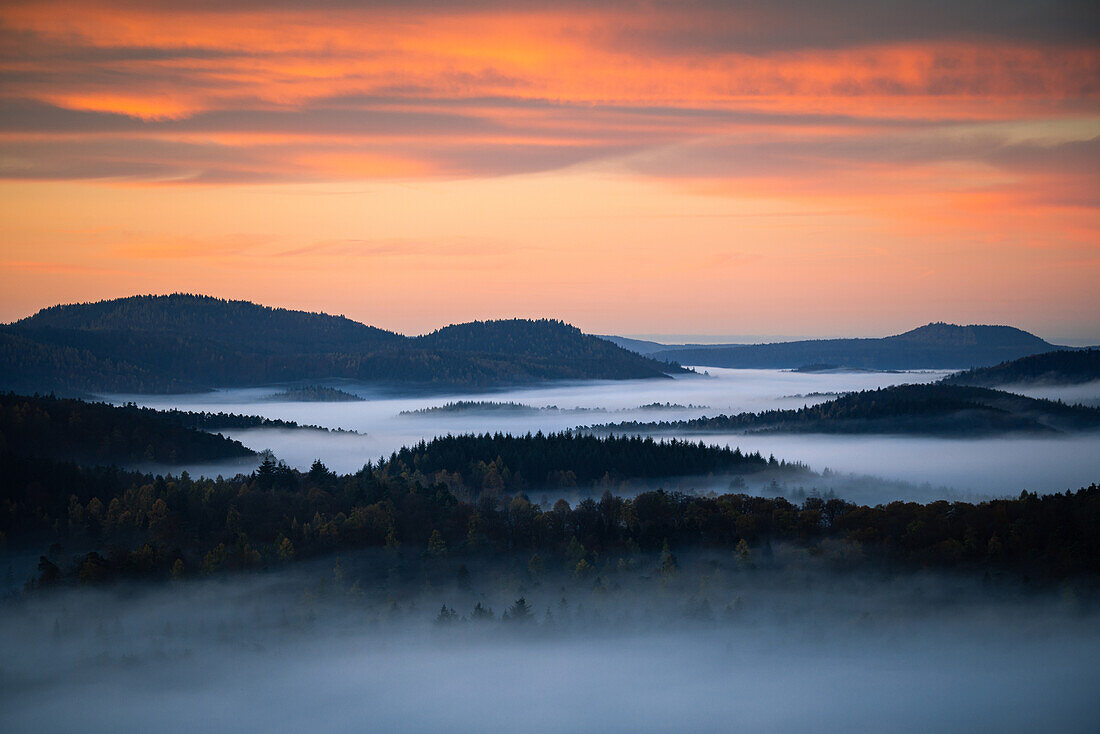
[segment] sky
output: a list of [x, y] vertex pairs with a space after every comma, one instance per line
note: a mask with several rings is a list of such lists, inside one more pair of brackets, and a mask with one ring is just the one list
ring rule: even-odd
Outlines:
[[1100, 12], [1093, 1], [687, 0], [676, 2], [264, 1], [248, 0], [6, 0], [0, 11], [0, 321], [15, 320], [51, 304], [184, 291], [339, 314], [409, 334], [475, 318], [550, 315], [592, 332], [629, 334], [886, 335], [931, 321], [1013, 324], [1052, 339], [1100, 341]]

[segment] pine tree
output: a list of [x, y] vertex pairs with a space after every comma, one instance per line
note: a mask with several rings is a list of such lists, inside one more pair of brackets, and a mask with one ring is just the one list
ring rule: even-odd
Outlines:
[[438, 529], [434, 529], [428, 541], [427, 551], [429, 555], [437, 557], [444, 555], [446, 552], [446, 544], [441, 534]]
[[507, 611], [509, 621], [521, 623], [530, 622], [533, 618], [532, 609], [524, 597], [520, 597]]

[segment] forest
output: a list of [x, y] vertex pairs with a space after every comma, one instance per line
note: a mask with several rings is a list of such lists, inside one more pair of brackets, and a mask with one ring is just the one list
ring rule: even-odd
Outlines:
[[991, 367], [975, 368], [947, 376], [942, 381], [948, 384], [969, 385], [992, 387], [1004, 385], [1065, 385], [1086, 383], [1100, 380], [1100, 348], [1076, 350], [1062, 350], [1033, 355], [1015, 360], [1006, 361]]
[[379, 468], [391, 474], [412, 473], [416, 480], [445, 484], [455, 492], [475, 498], [489, 490], [511, 494], [524, 491], [577, 488], [595, 490], [611, 487], [625, 480], [753, 473], [770, 469], [805, 473], [805, 467], [751, 453], [673, 439], [662, 441], [636, 436], [597, 436], [567, 432], [516, 436], [504, 434], [470, 434], [442, 436], [404, 448], [381, 460]]
[[[239, 443], [180, 425], [191, 416], [53, 398], [25, 398], [9, 394], [2, 397], [0, 540], [8, 550], [41, 549], [40, 583], [211, 573], [225, 569], [261, 568], [346, 549], [378, 547], [430, 555], [534, 551], [582, 574], [622, 555], [665, 548], [760, 548], [776, 541], [812, 548], [825, 541], [845, 543], [849, 556], [874, 563], [961, 568], [1003, 565], [1044, 577], [1096, 572], [1100, 541], [1091, 530], [1100, 518], [1100, 488], [1040, 497], [1024, 492], [1019, 498], [972, 504], [959, 502], [901, 503], [869, 507], [811, 494], [800, 506], [782, 498], [760, 498], [739, 493], [695, 495], [656, 489], [625, 498], [608, 491], [624, 480], [741, 475], [772, 470], [809, 474], [801, 465], [687, 441], [576, 433], [448, 435], [402, 449], [340, 477], [317, 460], [308, 472], [298, 471], [267, 455], [253, 472], [230, 478], [150, 475], [109, 466], [78, 466], [72, 458], [152, 458], [251, 454]], [[527, 490], [572, 487], [603, 491], [602, 498], [540, 506], [527, 499]]]
[[300, 559], [354, 549], [383, 548], [417, 558], [516, 552], [538, 554], [545, 563], [565, 564], [578, 575], [605, 569], [638, 552], [722, 549], [740, 553], [766, 553], [771, 544], [786, 543], [812, 550], [839, 549], [848, 564], [894, 570], [936, 568], [963, 571], [1005, 570], [1043, 580], [1078, 575], [1094, 577], [1100, 569], [1100, 538], [1093, 531], [1100, 519], [1100, 487], [1094, 485], [1077, 491], [1041, 496], [1025, 492], [1017, 498], [982, 502], [893, 503], [872, 507], [812, 496], [797, 506], [786, 499], [730, 494], [700, 496], [656, 490], [625, 499], [606, 492], [599, 501], [587, 499], [572, 506], [563, 499], [543, 508], [521, 494], [460, 501], [443, 483], [428, 484], [391, 462], [367, 466], [353, 475], [337, 476], [318, 461], [305, 473], [267, 459], [253, 474], [217, 479], [151, 475], [8, 455], [1, 458], [6, 488], [0, 513], [3, 542], [10, 548], [40, 548], [39, 583], [98, 582], [124, 578], [159, 578], [273, 567]]
[[356, 395], [333, 387], [313, 385], [290, 387], [273, 395], [269, 399], [273, 401], [306, 402], [358, 402], [364, 399]]
[[485, 387], [564, 379], [625, 379], [666, 377], [682, 368], [638, 355], [555, 320], [509, 320], [453, 325], [424, 336], [411, 338], [367, 326], [342, 317], [270, 308], [247, 302], [178, 294], [170, 296], [142, 296], [95, 303], [52, 307], [0, 329], [0, 387], [20, 392], [55, 392], [78, 396], [93, 393], [163, 393], [337, 378], [408, 387]]
[[442, 405], [401, 411], [400, 415], [413, 416], [448, 415], [474, 413], [536, 414], [540, 412], [555, 409], [550, 407], [542, 408], [511, 401], [506, 402], [477, 400], [460, 400], [456, 401], [450, 401]]
[[992, 435], [1010, 433], [1055, 433], [1100, 429], [1100, 409], [1032, 398], [987, 388], [942, 384], [912, 384], [849, 393], [823, 403], [798, 409], [724, 415], [679, 421], [625, 422], [592, 427], [597, 432], [659, 433], [672, 431], [707, 432], [764, 432], [870, 434], [900, 434], [958, 436]]
[[133, 403], [119, 405], [52, 396], [27, 396], [0, 392], [0, 449], [70, 460], [80, 463], [109, 463], [126, 464], [150, 462], [170, 464], [207, 461], [255, 455], [252, 451], [216, 432], [227, 429], [258, 428], [287, 428], [339, 433], [354, 433], [343, 429], [301, 424], [287, 420], [220, 412], [196, 412], [173, 409], [163, 410], [141, 407]]
[[238, 442], [201, 429], [253, 426], [290, 427], [281, 421], [222, 414], [200, 414], [177, 411], [162, 412], [134, 405], [118, 406], [45, 396], [22, 396], [11, 393], [0, 393], [0, 450], [23, 455], [64, 459], [80, 463], [110, 464], [202, 462], [253, 456], [254, 452]]

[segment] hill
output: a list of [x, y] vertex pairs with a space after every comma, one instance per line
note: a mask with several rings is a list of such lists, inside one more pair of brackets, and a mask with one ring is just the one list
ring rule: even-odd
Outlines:
[[152, 333], [233, 345], [238, 348], [261, 353], [286, 354], [338, 352], [343, 353], [369, 353], [388, 346], [399, 346], [405, 341], [405, 337], [338, 316], [268, 307], [245, 301], [233, 301], [192, 294], [174, 294], [163, 296], [140, 296], [97, 302], [49, 307], [15, 324], [25, 329], [75, 330], [97, 332]]
[[537, 407], [517, 402], [479, 401], [469, 401], [462, 400], [449, 402], [443, 405], [400, 411], [399, 416], [420, 416], [455, 415], [473, 413], [485, 413], [519, 415], [533, 415], [555, 409], [544, 407]]
[[40, 396], [29, 397], [8, 393], [0, 395], [0, 451], [19, 455], [95, 464], [169, 463], [202, 462], [253, 456], [254, 452], [236, 441], [186, 425], [188, 421], [200, 422], [208, 416], [180, 414], [174, 416], [130, 405], [121, 407], [100, 403]]
[[595, 427], [597, 431], [648, 433], [721, 432], [745, 433], [754, 432], [864, 434], [897, 434], [971, 436], [1011, 433], [1054, 433], [1100, 429], [1100, 409], [1030, 398], [987, 388], [938, 384], [925, 385], [904, 385], [847, 394], [831, 401], [795, 410], [782, 410], [648, 423], [629, 422]]
[[499, 321], [454, 326], [414, 339], [335, 316], [269, 308], [246, 302], [178, 294], [170, 296], [140, 296], [97, 303], [52, 307], [0, 329], [0, 387], [25, 392], [50, 391], [68, 394], [177, 392], [335, 378], [403, 387], [488, 387], [560, 379], [622, 379], [664, 377], [680, 368], [633, 354], [558, 321]]
[[433, 352], [486, 355], [498, 358], [505, 357], [534, 374], [555, 374], [562, 378], [589, 379], [651, 378], [658, 363], [648, 359], [639, 359], [636, 355], [601, 338], [584, 335], [579, 329], [560, 321], [544, 319], [536, 320], [511, 319], [492, 321], [479, 321], [449, 326], [416, 339], [417, 345]]
[[443, 483], [465, 495], [477, 496], [483, 491], [511, 493], [540, 489], [597, 488], [632, 479], [655, 479], [716, 473], [750, 473], [775, 468], [802, 470], [802, 466], [764, 458], [758, 453], [745, 454], [740, 451], [675, 440], [658, 442], [650, 438], [618, 436], [599, 437], [569, 432], [545, 434], [540, 433], [521, 436], [495, 434], [444, 436], [401, 449], [379, 463], [379, 471], [393, 475], [405, 475], [412, 472], [427, 483]]
[[1007, 361], [991, 367], [978, 368], [950, 375], [942, 381], [948, 384], [984, 386], [993, 387], [1003, 385], [1060, 385], [1081, 384], [1100, 380], [1100, 349], [1060, 350]]
[[274, 401], [303, 402], [362, 402], [364, 398], [342, 390], [325, 386], [307, 385], [308, 386], [293, 387], [270, 396], [268, 399]]
[[828, 364], [840, 367], [882, 370], [943, 369], [986, 366], [1021, 357], [1055, 350], [1059, 348], [1030, 333], [1009, 326], [957, 325], [934, 323], [897, 335], [881, 338], [827, 339], [748, 345], [716, 345], [666, 349], [651, 353], [654, 358], [674, 361], [684, 365], [736, 368], [792, 369], [811, 364]]

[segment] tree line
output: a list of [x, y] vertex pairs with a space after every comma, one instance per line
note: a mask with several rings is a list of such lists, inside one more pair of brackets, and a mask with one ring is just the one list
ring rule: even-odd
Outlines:
[[1024, 492], [1017, 498], [981, 502], [890, 503], [873, 507], [811, 496], [801, 503], [736, 493], [704, 496], [656, 490], [625, 498], [606, 491], [601, 498], [539, 506], [520, 493], [462, 500], [445, 485], [400, 459], [366, 465], [356, 473], [338, 476], [318, 461], [305, 473], [268, 458], [251, 474], [228, 478], [147, 475], [106, 467], [89, 467], [8, 453], [0, 457], [5, 489], [0, 507], [0, 539], [10, 548], [49, 548], [40, 561], [40, 581], [45, 584], [70, 580], [92, 582], [123, 578], [158, 578], [268, 567], [345, 550], [380, 547], [425, 556], [531, 553], [582, 574], [617, 556], [685, 548], [724, 548], [737, 554], [783, 542], [815, 549], [833, 545], [852, 566], [889, 564], [896, 568], [1011, 569], [1041, 579], [1100, 572], [1100, 486], [1045, 496]]
[[673, 421], [643, 422], [625, 422], [592, 427], [597, 431], [618, 431], [653, 433], [674, 432], [744, 432], [765, 431], [835, 433], [907, 433], [937, 435], [967, 435], [1024, 432], [1046, 433], [1100, 428], [1100, 408], [1089, 407], [1033, 398], [981, 387], [941, 384], [900, 385], [844, 394], [832, 400], [796, 409], [784, 409]]

